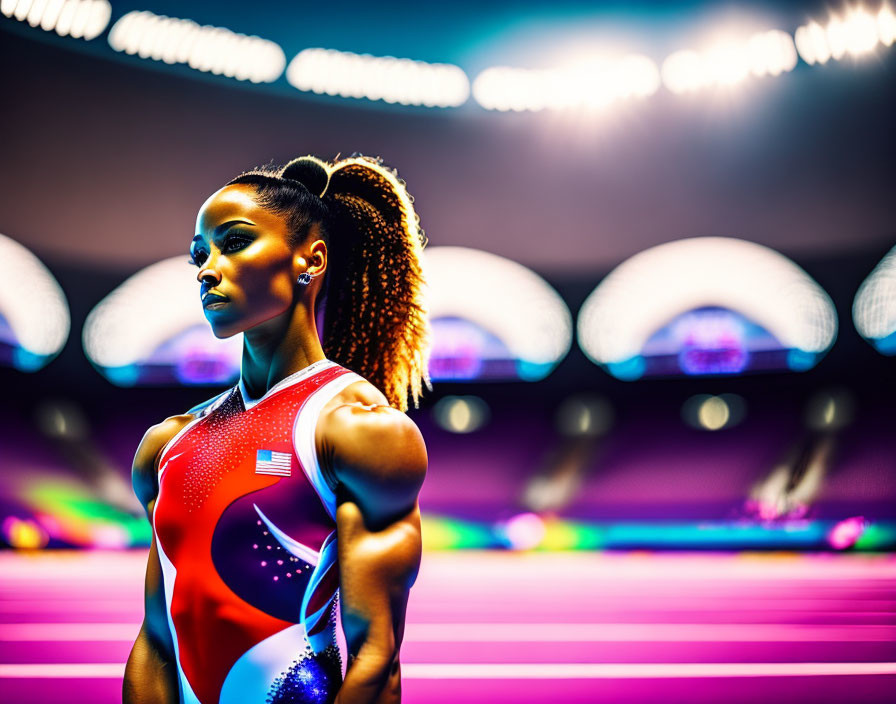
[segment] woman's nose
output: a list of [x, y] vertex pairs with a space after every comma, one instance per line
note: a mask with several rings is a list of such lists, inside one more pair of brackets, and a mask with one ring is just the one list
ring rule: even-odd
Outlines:
[[220, 282], [220, 275], [216, 270], [209, 267], [204, 267], [197, 273], [197, 280], [201, 283], [208, 281], [212, 286]]

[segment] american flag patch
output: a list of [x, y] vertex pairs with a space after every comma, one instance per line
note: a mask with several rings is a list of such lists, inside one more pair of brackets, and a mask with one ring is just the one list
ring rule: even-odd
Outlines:
[[257, 451], [255, 473], [282, 476], [291, 476], [291, 455], [290, 453], [259, 449]]

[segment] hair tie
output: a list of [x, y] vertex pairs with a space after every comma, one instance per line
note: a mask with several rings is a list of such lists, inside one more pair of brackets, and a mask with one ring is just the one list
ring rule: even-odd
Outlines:
[[321, 198], [325, 195], [329, 182], [330, 175], [325, 163], [310, 155], [294, 159], [285, 166], [280, 174], [282, 178], [298, 181], [303, 185], [313, 194]]

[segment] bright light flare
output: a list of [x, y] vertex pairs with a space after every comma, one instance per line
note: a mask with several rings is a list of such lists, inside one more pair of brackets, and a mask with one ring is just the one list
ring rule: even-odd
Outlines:
[[878, 35], [881, 43], [887, 47], [891, 46], [896, 39], [896, 15], [890, 7], [884, 5], [880, 10], [877, 16], [877, 25]]
[[94, 39], [106, 29], [111, 16], [111, 4], [106, 0], [1, 0], [0, 5], [0, 13], [7, 17], [28, 23], [31, 27], [39, 28], [48, 32], [54, 32], [63, 37], [68, 36], [90, 40]]
[[473, 432], [484, 426], [490, 418], [490, 410], [485, 401], [475, 396], [446, 396], [438, 401], [433, 408], [433, 414], [436, 421], [442, 428], [450, 432], [463, 434]]
[[743, 398], [736, 394], [727, 393], [719, 395], [700, 394], [693, 396], [686, 400], [682, 407], [682, 417], [686, 423], [693, 427], [701, 430], [714, 431], [732, 427], [740, 423], [745, 415], [746, 404]]
[[795, 34], [795, 44], [800, 57], [808, 64], [812, 65], [816, 63], [825, 64], [831, 57], [831, 51], [828, 44], [825, 30], [818, 23], [812, 22], [807, 25], [799, 27]]
[[767, 75], [776, 76], [794, 69], [798, 60], [797, 52], [792, 38], [785, 32], [778, 30], [772, 30], [752, 36], [747, 43], [751, 74], [758, 77]]
[[848, 56], [859, 57], [874, 51], [879, 43], [889, 47], [896, 38], [896, 16], [888, 5], [884, 5], [876, 15], [863, 8], [852, 8], [843, 15], [832, 15], [825, 27], [814, 21], [798, 28], [795, 34], [796, 47], [801, 58], [808, 64], [824, 64], [830, 59], [840, 60]]
[[247, 36], [224, 28], [198, 24], [191, 20], [164, 16], [145, 11], [134, 11], [126, 14], [115, 23], [109, 34], [109, 45], [116, 51], [170, 64], [186, 64], [193, 69], [256, 83], [268, 83], [277, 80], [283, 72], [286, 62], [285, 56], [278, 43], [255, 36]]
[[839, 60], [846, 54], [857, 56], [872, 51], [878, 42], [877, 24], [873, 15], [861, 9], [849, 10], [843, 19], [836, 17], [832, 18], [827, 27], [827, 35], [833, 59]]
[[730, 417], [730, 409], [723, 399], [719, 397], [711, 397], [700, 404], [698, 411], [698, 419], [702, 427], [708, 430], [716, 430], [720, 429], [726, 425]]
[[663, 62], [662, 75], [664, 84], [672, 93], [684, 93], [715, 86], [730, 86], [741, 82], [749, 77], [775, 76], [793, 70], [797, 62], [797, 51], [789, 34], [779, 30], [772, 30], [754, 34], [744, 40], [726, 40], [717, 42], [704, 51], [684, 50], [674, 52]]
[[580, 109], [600, 109], [620, 100], [648, 97], [657, 91], [660, 83], [659, 72], [654, 62], [646, 56], [632, 54], [616, 59], [592, 59], [555, 69], [531, 69], [498, 66], [484, 69], [473, 82], [473, 97], [484, 109], [502, 111], [528, 111]]
[[460, 67], [448, 64], [426, 62], [388, 56], [376, 56], [319, 48], [309, 48], [303, 50], [292, 59], [286, 71], [286, 80], [297, 90], [342, 97], [362, 98], [406, 105], [422, 105], [428, 107], [458, 107], [466, 102], [470, 93], [469, 79]]
[[506, 542], [507, 546], [514, 550], [530, 550], [539, 546], [545, 537], [546, 533], [546, 527], [544, 521], [535, 513], [528, 512], [519, 514], [498, 525], [496, 529]]

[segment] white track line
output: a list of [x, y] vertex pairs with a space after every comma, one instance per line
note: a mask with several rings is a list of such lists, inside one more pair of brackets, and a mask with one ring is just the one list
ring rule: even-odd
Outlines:
[[[427, 663], [410, 663], [402, 665], [402, 677], [409, 679], [622, 679], [825, 676], [864, 675], [896, 675], [896, 662], [862, 662], [822, 663], [646, 663], [602, 664], [568, 663], [459, 664]], [[62, 678], [93, 679], [122, 678], [125, 664], [113, 663], [28, 664], [0, 664], [0, 679], [29, 679]]]
[[408, 623], [404, 642], [819, 642], [896, 641], [896, 625], [764, 624], [608, 623]]
[[402, 678], [419, 679], [629, 679], [674, 678], [763, 677], [838, 675], [885, 675], [896, 674], [896, 662], [877, 662], [847, 663], [655, 663], [593, 664], [581, 663], [439, 664], [409, 663], [401, 666]]
[[[896, 625], [857, 624], [853, 625], [825, 624], [721, 624], [580, 623], [408, 623], [404, 643], [523, 642], [826, 642], [855, 642], [896, 641]], [[141, 625], [135, 623], [14, 623], [0, 624], [0, 642], [59, 642], [68, 641], [99, 642], [133, 642]]]
[[13, 623], [11, 624], [0, 624], [0, 641], [9, 641], [22, 642], [26, 641], [45, 642], [78, 641], [85, 642], [104, 642], [135, 641], [140, 628], [140, 623]]
[[28, 663], [26, 664], [0, 664], [0, 679], [34, 679], [57, 678], [93, 679], [123, 678], [125, 665], [121, 663], [70, 663], [36, 664]]

